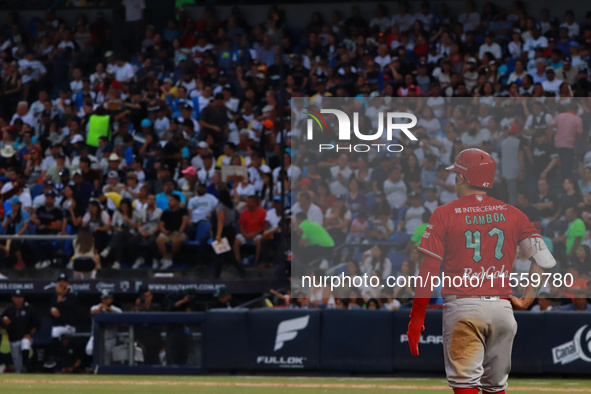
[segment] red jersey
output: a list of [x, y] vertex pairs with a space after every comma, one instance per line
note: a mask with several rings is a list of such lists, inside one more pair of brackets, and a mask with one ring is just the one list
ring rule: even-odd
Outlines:
[[442, 294], [495, 295], [505, 296], [511, 293], [509, 279], [519, 242], [531, 236], [540, 237], [539, 233], [522, 211], [510, 205], [486, 195], [472, 194], [458, 199], [435, 209], [419, 246], [418, 250], [443, 262], [443, 273], [452, 280], [456, 278], [475, 278], [471, 281], [457, 279], [454, 285], [450, 286], [450, 282], [443, 279]]
[[258, 208], [253, 211], [246, 209], [241, 213], [238, 221], [240, 225], [242, 225], [245, 232], [250, 232], [261, 231], [264, 229], [266, 214], [266, 210], [260, 207], [256, 207]]

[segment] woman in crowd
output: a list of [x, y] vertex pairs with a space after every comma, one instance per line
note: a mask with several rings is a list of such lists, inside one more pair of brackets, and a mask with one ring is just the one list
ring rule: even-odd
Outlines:
[[117, 211], [114, 212], [111, 224], [113, 231], [113, 235], [107, 248], [103, 250], [106, 259], [114, 258], [114, 261], [111, 267], [113, 269], [119, 269], [121, 266], [121, 262], [123, 262], [126, 254], [129, 250], [133, 250], [134, 245], [129, 242], [136, 238], [136, 222], [131, 200], [127, 198], [123, 198], [120, 203]]
[[93, 234], [95, 241], [95, 247], [100, 254], [107, 247], [110, 239], [110, 233], [111, 229], [110, 218], [107, 210], [103, 208], [98, 199], [92, 198], [89, 202], [88, 209], [82, 219], [82, 226], [89, 226], [90, 230]]
[[[215, 215], [212, 215], [212, 230], [214, 241], [219, 243], [223, 240], [227, 241], [229, 245], [233, 245], [235, 240], [237, 231], [236, 226], [236, 211], [234, 203], [227, 189], [221, 189], [218, 196], [219, 203], [215, 210]], [[235, 267], [241, 276], [245, 276], [245, 270], [234, 257], [234, 254], [231, 250], [215, 255], [215, 262], [214, 277], [219, 278], [224, 264], [229, 264]]]

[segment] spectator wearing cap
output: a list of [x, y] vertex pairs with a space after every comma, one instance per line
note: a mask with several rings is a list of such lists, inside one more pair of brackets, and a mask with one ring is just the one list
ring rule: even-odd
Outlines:
[[[160, 233], [156, 239], [156, 245], [160, 254], [162, 257], [160, 269], [167, 269], [173, 265], [173, 258], [180, 248], [182, 243], [186, 240], [185, 230], [189, 222], [189, 218], [187, 209], [181, 206], [181, 201], [180, 196], [176, 194], [171, 194], [169, 198], [168, 206], [163, 210], [159, 225], [159, 229]], [[170, 251], [168, 250], [167, 245], [168, 241], [172, 243]]]
[[132, 171], [127, 171], [125, 178], [125, 184], [123, 185], [122, 198], [128, 198], [133, 201], [139, 197], [142, 184], [139, 183], [137, 174]]
[[[17, 196], [12, 196], [9, 200], [11, 210], [5, 213], [2, 228], [5, 230], [6, 234], [18, 236], [26, 233], [29, 225], [29, 215], [27, 211], [22, 208], [22, 204], [20, 200]], [[17, 261], [14, 267], [16, 269], [21, 269], [25, 268], [25, 264], [22, 258], [21, 247], [22, 249], [22, 243], [19, 239], [14, 239], [1, 248], [5, 248], [6, 256], [13, 255], [16, 257]]]
[[[192, 123], [194, 132], [198, 134], [203, 126], [200, 121], [197, 121], [193, 116], [194, 107], [188, 101], [180, 106], [181, 116], [177, 120], [178, 124], [184, 124], [185, 121], [189, 121]], [[202, 110], [201, 115], [202, 117], [203, 112]]]
[[[189, 165], [181, 171], [182, 177], [178, 181], [178, 187], [183, 193], [187, 201], [194, 196], [197, 184], [197, 170], [193, 167]], [[184, 165], [188, 164], [186, 158], [184, 161]]]
[[6, 329], [10, 346], [10, 351], [15, 373], [21, 373], [29, 360], [29, 354], [33, 340], [32, 337], [37, 331], [40, 326], [40, 321], [37, 312], [29, 303], [24, 300], [24, 293], [20, 290], [12, 290], [11, 297], [12, 304], [5, 309], [0, 316], [0, 327]]
[[228, 134], [228, 121], [227, 110], [224, 104], [224, 99], [223, 94], [220, 93], [215, 95], [213, 102], [202, 110], [200, 115], [199, 124], [201, 128], [199, 138], [199, 140], [205, 140], [207, 135], [211, 135], [216, 143], [219, 144]]
[[169, 200], [172, 195], [177, 195], [182, 206], [184, 206], [186, 202], [185, 196], [181, 191], [175, 190], [175, 183], [172, 178], [168, 177], [168, 178], [163, 179], [163, 191], [156, 195], [156, 203], [158, 207], [164, 211], [168, 209], [168, 204]]
[[55, 165], [48, 168], [47, 171], [42, 174], [44, 180], [46, 176], [49, 176], [53, 182], [59, 182], [62, 175], [60, 174], [70, 174], [70, 170], [67, 165], [66, 160], [66, 156], [62, 153], [58, 153], [55, 157]]
[[210, 149], [208, 143], [204, 141], [201, 141], [197, 143], [197, 154], [191, 158], [191, 166], [198, 170], [202, 168], [203, 168], [203, 160], [202, 158], [204, 154], [210, 153]]
[[69, 168], [68, 167], [64, 167], [63, 169], [59, 171], [58, 176], [59, 174], [59, 180], [54, 185], [54, 189], [55, 189], [57, 193], [61, 194], [65, 186], [70, 185], [72, 184], [70, 176], [71, 173]]
[[[122, 175], [119, 173], [121, 164], [121, 157], [115, 152], [110, 152], [106, 158], [106, 166], [102, 165], [104, 177], [104, 182], [106, 183], [110, 172], [115, 171], [118, 175], [119, 179]], [[103, 158], [103, 163], [105, 162], [105, 158]]]
[[112, 192], [116, 193], [122, 196], [125, 191], [125, 185], [119, 182], [119, 175], [117, 171], [110, 170], [107, 174], [107, 180], [106, 184], [102, 187], [102, 193], [105, 194]]
[[562, 61], [562, 67], [555, 70], [557, 79], [567, 83], [571, 86], [575, 83], [578, 77], [578, 73], [579, 73], [578, 69], [574, 68], [572, 65], [572, 60], [570, 56], [565, 56]]
[[[110, 365], [112, 361], [112, 351], [117, 342], [117, 334], [118, 328], [116, 324], [112, 324], [104, 326], [102, 342], [104, 355], [102, 362], [105, 365]], [[101, 313], [122, 313], [122, 309], [114, 305], [113, 306], [114, 296], [109, 290], [103, 290], [100, 295], [100, 303], [92, 306], [91, 305], [90, 312], [91, 317]], [[86, 352], [88, 355], [92, 355], [94, 340], [94, 336], [92, 336], [89, 341], [86, 347]]]
[[[54, 235], [61, 231], [62, 227], [63, 214], [61, 210], [55, 206], [56, 194], [54, 191], [45, 192], [45, 204], [35, 210], [31, 218], [31, 222], [36, 225], [36, 234], [47, 235]], [[56, 251], [52, 245], [51, 241], [31, 241], [31, 248], [37, 259], [36, 268], [40, 269], [48, 267], [51, 263], [51, 257], [56, 255]]]
[[265, 223], [266, 211], [259, 206], [259, 198], [255, 195], [250, 195], [246, 201], [246, 208], [242, 211], [238, 220], [239, 226], [239, 231], [236, 236], [233, 247], [236, 260], [241, 262], [240, 253], [240, 246], [248, 242], [253, 242], [255, 245], [255, 251], [254, 264], [258, 264], [261, 251], [262, 235], [265, 228]]
[[531, 37], [526, 40], [524, 44], [524, 52], [527, 51], [529, 56], [529, 59], [533, 59], [535, 55], [535, 49], [540, 48], [544, 49], [548, 47], [548, 41], [547, 37], [543, 36], [541, 33], [541, 28], [538, 22], [534, 24], [531, 30]]
[[72, 291], [69, 285], [69, 279], [66, 274], [62, 273], [58, 276], [55, 289], [55, 293], [51, 301], [50, 314], [52, 321], [52, 328], [51, 333], [52, 339], [52, 343], [49, 350], [49, 355], [44, 364], [44, 368], [53, 369], [59, 362], [59, 350], [62, 337], [76, 332], [77, 317], [76, 319], [78, 302], [76, 293]]

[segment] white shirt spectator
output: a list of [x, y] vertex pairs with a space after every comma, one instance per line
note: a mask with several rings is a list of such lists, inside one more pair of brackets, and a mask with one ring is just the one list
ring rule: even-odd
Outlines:
[[208, 217], [218, 204], [218, 199], [214, 196], [208, 193], [201, 196], [197, 195], [191, 198], [188, 203], [187, 207], [191, 215], [192, 223], [197, 223], [204, 220], [208, 220]]
[[[252, 167], [251, 166], [248, 170], [251, 182], [254, 186], [257, 192], [261, 191], [264, 185], [264, 182], [262, 177], [259, 173], [256, 168]], [[270, 173], [271, 171], [270, 167], [264, 164], [260, 165], [260, 170], [264, 173]]]
[[22, 116], [21, 116], [16, 113], [13, 116], [11, 120], [10, 125], [13, 125], [16, 119], [20, 119], [25, 123], [31, 126], [35, 126], [36, 122], [34, 117], [32, 113], [29, 111], [26, 115]]
[[495, 42], [494, 42], [490, 45], [484, 43], [480, 46], [479, 51], [479, 58], [482, 58], [484, 54], [488, 52], [492, 53], [495, 58], [496, 59], [500, 59], [502, 55], [502, 53], [500, 45]]
[[393, 183], [390, 179], [385, 179], [383, 186], [383, 190], [387, 200], [389, 204], [392, 208], [399, 208], [404, 205], [407, 199], [407, 187], [405, 183], [402, 179], [397, 182]]
[[544, 91], [553, 91], [558, 98], [559, 94], [559, 91], [560, 85], [564, 82], [559, 79], [557, 78], [556, 78], [552, 81], [546, 80], [542, 82], [542, 86]]
[[541, 36], [536, 39], [532, 37], [525, 41], [523, 48], [524, 51], [528, 51], [528, 58], [533, 59], [535, 55], [535, 49], [536, 47], [547, 48], [548, 46], [548, 42], [546, 37], [542, 36]]
[[281, 219], [280, 215], [277, 215], [275, 208], [270, 208], [267, 212], [266, 214], [265, 221], [269, 223], [269, 229], [274, 229], [278, 227]]
[[443, 97], [429, 97], [426, 102], [426, 105], [432, 108], [433, 111], [436, 118], [440, 118], [443, 117], [445, 109], [445, 98]]
[[212, 164], [212, 166], [210, 169], [206, 171], [205, 168], [201, 168], [198, 172], [197, 174], [199, 182], [205, 183], [208, 185], [212, 183], [212, 179], [214, 174], [215, 174], [215, 168]]
[[[323, 225], [324, 215], [321, 209], [316, 205], [312, 203], [306, 213], [307, 215], [307, 219], [322, 226]], [[292, 213], [295, 218], [296, 213], [303, 212], [303, 210], [299, 203], [297, 203], [292, 207]]]
[[143, 15], [142, 16], [143, 11], [146, 7], [144, 0], [122, 0], [122, 4], [125, 8], [125, 18], [126, 22], [132, 22], [141, 20]]
[[[334, 166], [330, 168], [331, 178], [331, 182], [329, 186], [331, 193], [336, 196], [343, 195], [348, 195], [349, 192], [348, 187], [348, 182], [353, 172], [348, 166], [342, 169], [338, 166]], [[341, 184], [341, 178], [345, 182]]]
[[133, 79], [135, 75], [133, 68], [130, 64], [126, 62], [123, 66], [118, 66], [116, 64], [113, 68], [115, 73], [115, 79], [119, 82], [125, 82], [130, 79]]
[[[446, 204], [451, 202], [457, 199], [457, 195], [456, 194], [454, 189], [454, 191], [450, 191], [442, 187], [437, 186], [439, 197], [439, 198], [442, 204]], [[450, 186], [454, 186], [455, 184], [455, 177], [453, 174], [449, 174], [447, 178], [444, 182], [444, 184]]]
[[568, 34], [569, 38], [578, 37], [580, 33], [580, 27], [578, 23], [574, 22], [570, 25], [565, 22], [560, 25], [560, 28], [564, 28], [563, 27], [568, 29]]
[[426, 211], [425, 207], [421, 206], [415, 208], [411, 206], [407, 210], [404, 215], [405, 223], [405, 230], [408, 234], [412, 235], [419, 226], [423, 223], [422, 218], [423, 213]]
[[170, 125], [170, 120], [166, 117], [162, 117], [164, 118], [156, 118], [154, 121], [154, 129], [159, 136], [161, 136], [165, 131], [169, 129]]
[[[30, 61], [26, 59], [21, 59], [18, 63], [19, 67], [19, 71], [22, 75], [22, 83], [27, 83], [32, 81], [39, 77], [47, 72], [47, 71], [43, 64], [38, 60], [34, 60]], [[30, 69], [30, 73], [23, 73], [26, 69]]]
[[391, 63], [391, 58], [389, 54], [383, 57], [379, 56], [375, 56], [374, 60], [376, 64], [380, 65], [380, 66], [382, 70], [386, 67]]

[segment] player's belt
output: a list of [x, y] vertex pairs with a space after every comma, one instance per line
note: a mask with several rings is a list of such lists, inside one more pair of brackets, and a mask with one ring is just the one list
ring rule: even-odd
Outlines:
[[444, 295], [445, 300], [450, 301], [461, 299], [469, 298], [472, 299], [480, 299], [484, 301], [486, 301], [511, 300], [506, 296], [488, 296], [468, 295]]

